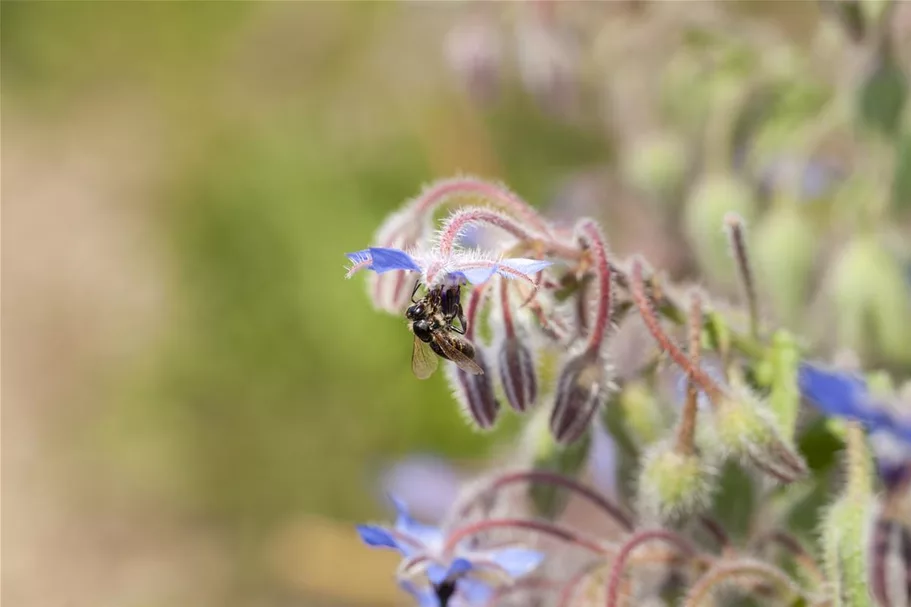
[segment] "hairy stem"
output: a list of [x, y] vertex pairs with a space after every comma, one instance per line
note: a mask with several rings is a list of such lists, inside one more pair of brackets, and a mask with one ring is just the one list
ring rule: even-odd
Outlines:
[[[686, 455], [691, 455], [694, 450], [694, 441], [698, 408], [699, 389], [692, 376], [688, 375], [687, 379], [686, 398], [678, 431], [676, 446], [677, 452]], [[691, 363], [695, 368], [700, 368], [702, 327], [703, 323], [701, 298], [697, 292], [693, 291], [690, 296], [691, 304], [689, 319], [689, 345], [688, 352]]]
[[701, 388], [715, 404], [722, 395], [722, 390], [701, 368], [694, 366], [690, 360], [664, 331], [648, 297], [643, 278], [643, 261], [637, 257], [632, 260], [631, 266], [630, 287], [633, 300], [647, 328], [661, 349], [665, 351], [679, 367], [687, 373]]
[[594, 354], [600, 350], [605, 336], [610, 326], [612, 285], [612, 274], [602, 233], [597, 224], [592, 219], [585, 219], [580, 222], [578, 230], [587, 242], [591, 253], [593, 266], [598, 282], [598, 301], [593, 324], [589, 333], [585, 350]]
[[746, 246], [744, 225], [741, 217], [733, 213], [728, 213], [724, 220], [728, 236], [737, 267], [738, 273], [748, 308], [750, 325], [750, 333], [754, 338], [758, 336], [759, 328], [758, 305], [753, 273]]
[[436, 182], [426, 189], [411, 203], [416, 212], [421, 215], [432, 212], [440, 206], [459, 198], [480, 198], [485, 202], [506, 210], [541, 233], [549, 236], [551, 232], [549, 225], [537, 211], [526, 202], [505, 187], [493, 184], [480, 179], [466, 176]]
[[608, 579], [606, 607], [618, 607], [621, 583], [626, 565], [632, 553], [637, 547], [646, 542], [657, 540], [663, 541], [673, 546], [681, 552], [684, 556], [691, 557], [695, 556], [696, 552], [689, 542], [680, 535], [664, 529], [652, 529], [638, 532], [631, 536], [621, 547], [612, 565]]
[[466, 227], [473, 224], [484, 224], [499, 228], [507, 232], [520, 241], [530, 242], [537, 237], [525, 228], [514, 218], [493, 210], [479, 207], [470, 207], [454, 213], [442, 224], [438, 239], [440, 252], [444, 255], [450, 254], [459, 236]]
[[633, 525], [630, 518], [621, 507], [593, 489], [571, 478], [556, 473], [539, 470], [529, 470], [504, 474], [493, 480], [488, 486], [481, 489], [464, 504], [461, 509], [461, 515], [465, 516], [476, 501], [507, 486], [519, 483], [535, 483], [560, 487], [572, 492], [596, 506], [624, 529], [628, 531], [632, 529]]
[[443, 555], [449, 555], [458, 543], [470, 537], [487, 531], [498, 530], [526, 530], [558, 539], [570, 545], [585, 549], [599, 555], [609, 554], [607, 548], [571, 530], [552, 523], [527, 519], [505, 518], [496, 518], [475, 522], [453, 530], [449, 536], [443, 548]]
[[740, 561], [722, 565], [707, 572], [693, 585], [682, 607], [700, 607], [719, 583], [734, 577], [743, 576], [759, 577], [770, 581], [794, 594], [800, 594], [799, 590], [790, 577], [779, 569], [760, 561], [744, 559]]

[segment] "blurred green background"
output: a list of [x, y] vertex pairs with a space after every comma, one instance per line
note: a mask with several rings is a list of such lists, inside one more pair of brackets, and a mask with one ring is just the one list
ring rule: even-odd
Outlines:
[[[469, 430], [451, 400], [441, 374], [427, 382], [414, 381], [409, 364], [411, 343], [403, 321], [371, 310], [361, 278], [344, 280], [344, 253], [366, 246], [380, 220], [428, 181], [463, 171], [505, 181], [525, 198], [546, 208], [577, 184], [595, 183], [586, 212], [601, 215], [620, 252], [639, 248], [680, 276], [692, 271], [687, 250], [659, 205], [633, 202], [601, 168], [618, 165], [617, 143], [598, 116], [623, 121], [622, 103], [606, 111], [591, 94], [579, 101], [589, 112], [558, 120], [513, 81], [506, 81], [492, 106], [475, 105], [446, 66], [442, 41], [466, 7], [448, 3], [226, 3], [2, 2], [3, 304], [3, 599], [18, 606], [313, 605], [391, 604], [393, 560], [359, 549], [350, 523], [381, 514], [374, 480], [379, 466], [411, 452], [433, 451], [471, 467], [485, 461], [498, 442]], [[736, 8], [748, 20], [774, 20], [799, 33], [816, 19], [811, 2], [769, 9], [746, 2]], [[590, 3], [576, 19], [594, 28], [635, 3]], [[507, 438], [518, 426], [511, 416], [496, 433]]]

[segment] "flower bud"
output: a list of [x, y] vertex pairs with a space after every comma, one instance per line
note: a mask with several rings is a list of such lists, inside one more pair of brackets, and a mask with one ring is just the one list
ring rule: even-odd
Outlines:
[[907, 606], [911, 600], [911, 522], [905, 522], [880, 515], [876, 520], [871, 539], [870, 553], [869, 586], [873, 595], [880, 605], [895, 606]]
[[560, 372], [556, 388], [555, 401], [550, 420], [551, 431], [557, 442], [566, 444], [573, 442], [583, 435], [598, 408], [604, 403], [612, 386], [607, 365], [598, 352], [586, 351], [571, 357]]
[[738, 386], [727, 396], [720, 401], [713, 413], [714, 434], [718, 445], [707, 444], [707, 448], [721, 448], [721, 455], [727, 455], [751, 461], [758, 469], [784, 482], [792, 482], [804, 476], [807, 472], [806, 464], [790, 443], [782, 438], [773, 414], [769, 409], [743, 386]]
[[753, 215], [753, 197], [747, 186], [732, 175], [717, 174], [705, 176], [695, 185], [685, 210], [685, 229], [700, 266], [709, 276], [730, 284], [735, 284], [736, 274], [736, 267], [730, 258], [728, 238], [723, 228], [725, 216], [729, 213], [736, 213], [749, 225]]
[[444, 43], [445, 58], [452, 69], [472, 98], [479, 102], [486, 103], [493, 101], [498, 92], [501, 71], [502, 57], [500, 34], [495, 24], [485, 18], [478, 17], [456, 25], [447, 33]]
[[643, 456], [643, 465], [640, 472], [638, 494], [640, 513], [644, 516], [663, 524], [681, 521], [704, 510], [708, 506], [716, 485], [717, 469], [697, 454], [686, 454], [678, 452], [668, 442], [661, 442], [648, 449]]
[[754, 234], [751, 255], [763, 292], [767, 294], [780, 318], [791, 325], [797, 324], [806, 306], [807, 287], [814, 260], [816, 238], [813, 225], [796, 204], [779, 204], [763, 217]]
[[462, 410], [481, 430], [488, 430], [494, 427], [500, 408], [500, 404], [495, 395], [488, 366], [486, 362], [482, 348], [476, 344], [474, 360], [485, 372], [477, 375], [468, 373], [454, 364], [445, 365], [448, 380], [453, 390], [454, 395]]
[[508, 402], [517, 411], [524, 412], [534, 403], [537, 397], [537, 381], [535, 360], [531, 352], [524, 342], [515, 337], [504, 340], [500, 349], [498, 361], [501, 382]]
[[835, 309], [839, 344], [863, 354], [877, 354], [895, 362], [904, 363], [911, 362], [911, 323], [907, 322], [911, 309], [911, 303], [901, 266], [886, 249], [870, 236], [862, 235], [850, 242], [832, 268], [832, 293]]

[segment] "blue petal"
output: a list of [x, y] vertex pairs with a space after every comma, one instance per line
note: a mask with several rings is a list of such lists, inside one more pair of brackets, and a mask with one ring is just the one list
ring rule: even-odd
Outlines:
[[426, 571], [427, 580], [436, 585], [441, 583], [447, 579], [448, 569], [438, 563], [434, 563], [427, 566]]
[[552, 261], [521, 258], [512, 258], [499, 261], [501, 265], [528, 275], [534, 274], [552, 265]]
[[374, 547], [383, 547], [401, 550], [400, 545], [388, 531], [382, 527], [370, 525], [358, 525], [356, 528], [362, 540], [368, 545]]
[[448, 569], [446, 577], [448, 579], [457, 579], [474, 568], [473, 564], [467, 559], [459, 557], [453, 560]]
[[459, 595], [470, 605], [475, 605], [479, 606], [488, 604], [494, 593], [493, 587], [479, 580], [467, 577], [459, 580], [458, 585]]
[[492, 264], [491, 266], [471, 269], [467, 269], [452, 273], [453, 275], [458, 276], [475, 285], [482, 284], [491, 278], [498, 268], [497, 264]]
[[808, 364], [802, 364], [798, 373], [798, 384], [802, 395], [826, 414], [860, 421], [871, 428], [890, 427], [893, 423], [888, 413], [872, 405], [865, 382], [856, 375], [843, 372], [830, 371]]
[[403, 501], [391, 495], [389, 497], [393, 503], [397, 513], [397, 517], [395, 525], [395, 529], [414, 538], [419, 542], [425, 546], [432, 546], [442, 543], [444, 539], [444, 535], [442, 531], [436, 527], [423, 524], [416, 521], [410, 516], [407, 506]]
[[544, 559], [544, 554], [537, 551], [521, 548], [505, 548], [492, 553], [491, 560], [506, 571], [511, 577], [516, 578], [527, 574], [534, 570]]
[[369, 259], [371, 263], [368, 268], [378, 273], [382, 273], [395, 270], [402, 270], [421, 271], [420, 267], [412, 257], [400, 249], [375, 247], [368, 248], [368, 249], [346, 254], [349, 260], [355, 263], [361, 263]]
[[395, 270], [404, 270], [421, 271], [420, 267], [412, 257], [400, 249], [384, 248], [374, 248], [368, 249], [372, 258], [372, 269], [378, 273]]

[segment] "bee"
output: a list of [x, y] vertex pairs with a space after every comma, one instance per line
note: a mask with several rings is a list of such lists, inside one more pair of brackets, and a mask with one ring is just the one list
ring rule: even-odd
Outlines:
[[[475, 375], [483, 374], [483, 369], [474, 361], [475, 353], [474, 346], [468, 341], [459, 336], [465, 334], [467, 326], [460, 300], [460, 286], [431, 288], [420, 300], [414, 300], [414, 295], [420, 286], [418, 282], [412, 294], [412, 305], [407, 308], [405, 315], [410, 322], [410, 328], [414, 336], [412, 359], [412, 370], [419, 379], [425, 379], [431, 376], [438, 366], [438, 360], [434, 355], [453, 362], [462, 370]], [[457, 319], [459, 323], [458, 327], [453, 323]]]

